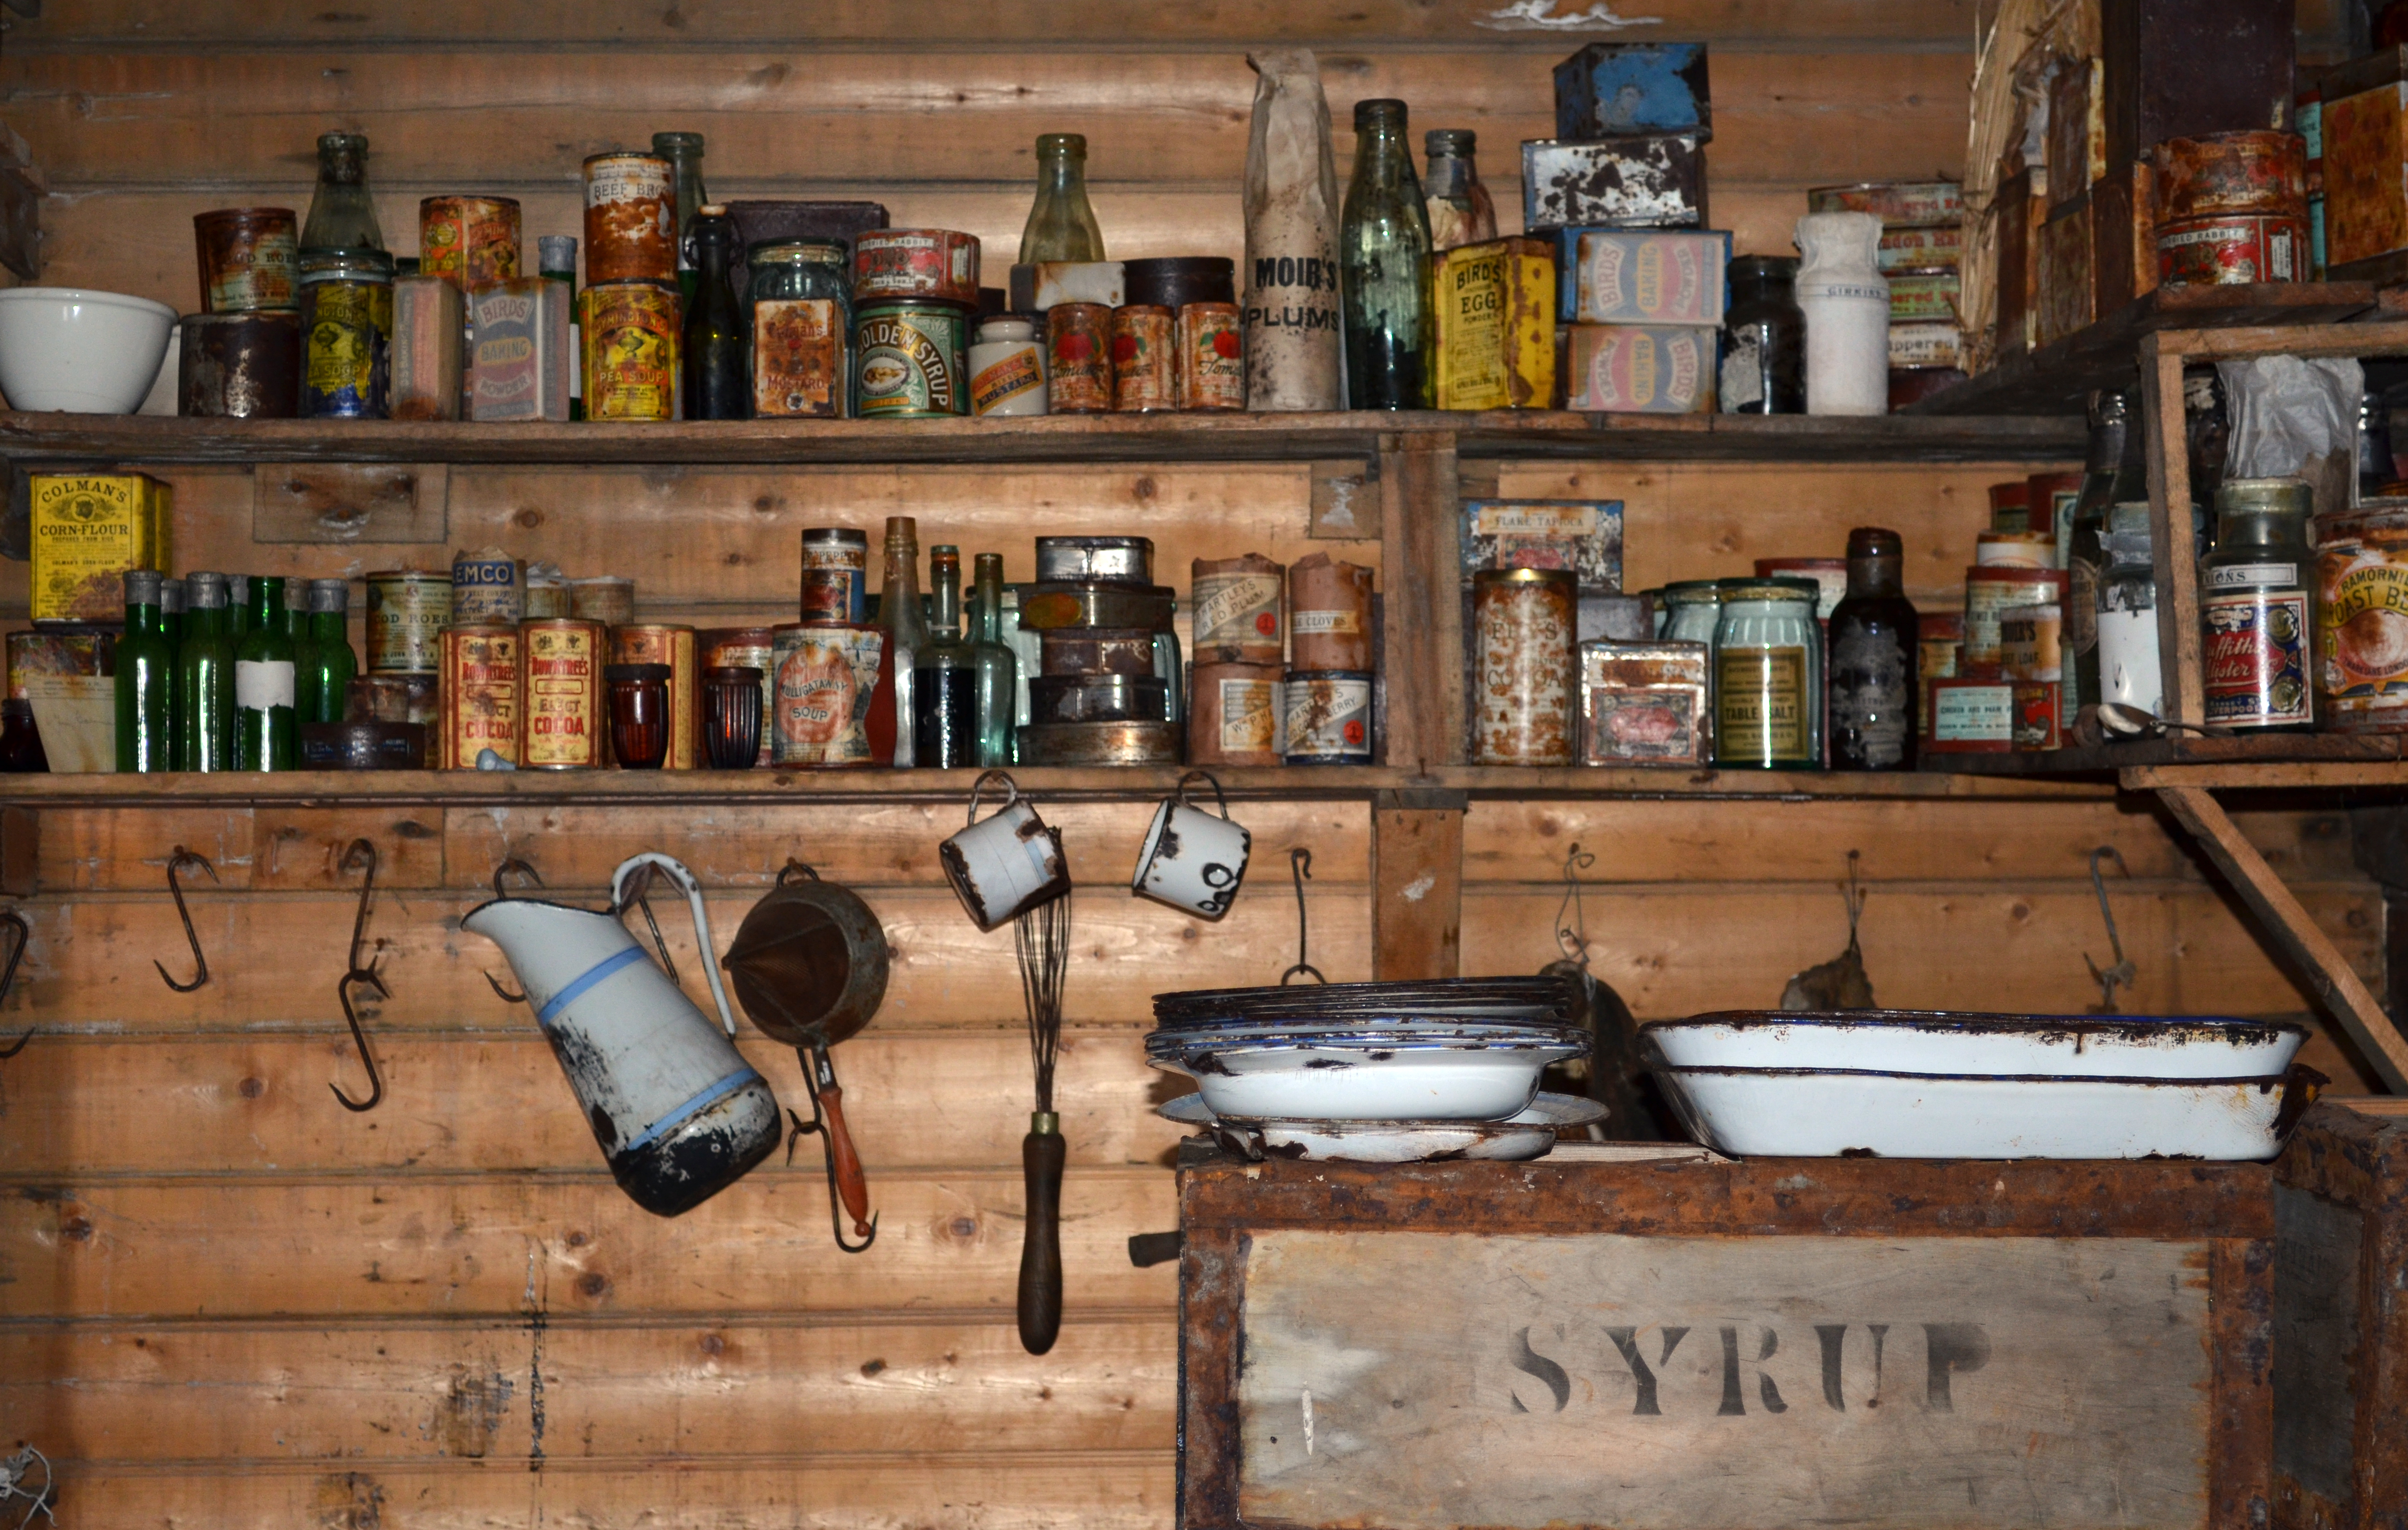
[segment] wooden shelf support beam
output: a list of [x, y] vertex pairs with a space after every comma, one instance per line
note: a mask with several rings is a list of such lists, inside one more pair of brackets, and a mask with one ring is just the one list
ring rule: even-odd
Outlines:
[[1460, 935], [1462, 917], [1464, 818], [1469, 799], [1460, 792], [1424, 789], [1379, 792], [1372, 804], [1373, 977], [1379, 981], [1454, 978], [1461, 975]]

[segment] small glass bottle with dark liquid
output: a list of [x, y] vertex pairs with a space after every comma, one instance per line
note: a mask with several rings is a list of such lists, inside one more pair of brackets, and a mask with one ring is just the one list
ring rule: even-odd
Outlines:
[[976, 660], [972, 645], [964, 638], [962, 627], [961, 572], [957, 548], [941, 544], [932, 549], [933, 608], [929, 622], [930, 638], [913, 656], [914, 764], [917, 767], [955, 768], [979, 763]]

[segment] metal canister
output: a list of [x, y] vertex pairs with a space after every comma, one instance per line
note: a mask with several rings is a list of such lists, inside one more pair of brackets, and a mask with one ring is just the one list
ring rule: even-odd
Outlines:
[[2243, 284], [2270, 281], [2300, 281], [2308, 279], [2309, 232], [2304, 217], [2224, 214], [2207, 218], [2161, 222], [2157, 228], [2157, 267], [2161, 285]]
[[2161, 141], [2150, 150], [2160, 221], [2175, 222], [2228, 215], [2265, 215], [2304, 220], [2307, 210], [2307, 163], [2304, 140], [2293, 133], [2270, 130], [2243, 130]]
[[1236, 663], [1276, 665], [1284, 655], [1283, 593], [1285, 570], [1276, 562], [1257, 553], [1219, 560], [1196, 559], [1192, 565], [1192, 648], [1196, 665]]
[[450, 421], [461, 418], [465, 359], [464, 343], [465, 306], [461, 292], [445, 278], [420, 275], [396, 278], [394, 292], [394, 330], [390, 350], [389, 408], [391, 418], [407, 421]]
[[594, 622], [613, 627], [633, 622], [635, 619], [635, 581], [627, 577], [597, 576], [569, 581], [569, 615], [575, 619]]
[[345, 713], [346, 722], [408, 724], [432, 729], [439, 723], [440, 675], [432, 672], [423, 674], [371, 674], [354, 677], [347, 689]]
[[810, 626], [792, 622], [773, 629], [772, 671], [774, 684], [772, 759], [776, 765], [818, 768], [862, 768], [874, 765], [866, 725], [883, 651], [885, 630], [871, 625]]
[[294, 309], [297, 305], [296, 271], [297, 226], [294, 211], [280, 207], [247, 207], [212, 210], [194, 216], [202, 314], [232, 314]]
[[388, 416], [389, 350], [393, 322], [393, 262], [383, 251], [316, 252], [300, 260], [299, 302], [304, 351], [300, 412], [306, 418], [384, 419]]
[[2315, 656], [2317, 717], [2322, 727], [2340, 732], [2408, 732], [2408, 499], [2366, 499], [2354, 510], [2315, 517], [2316, 639]]
[[522, 636], [516, 624], [482, 622], [448, 626], [440, 636], [441, 669], [436, 768], [474, 769], [482, 751], [489, 749], [509, 764], [517, 765], [521, 754], [524, 678], [522, 667]]
[[1477, 765], [1569, 765], [1574, 762], [1581, 722], [1576, 703], [1578, 586], [1576, 576], [1565, 569], [1515, 568], [1476, 571], [1472, 576], [1474, 650], [1472, 758]]
[[1177, 318], [1177, 408], [1190, 411], [1238, 411], [1245, 408], [1245, 369], [1240, 309], [1231, 303], [1197, 302], [1180, 307]]
[[677, 272], [674, 174], [669, 160], [651, 153], [623, 152], [600, 153], [584, 160], [585, 201], [586, 279], [591, 287], [625, 279], [674, 283]]
[[2313, 493], [2306, 479], [2227, 479], [2215, 493], [2216, 539], [2200, 570], [2201, 683], [2204, 722], [2235, 729], [2305, 731], [2315, 722], [2311, 668], [2311, 594], [2317, 579], [2307, 537]]
[[1144, 258], [1123, 262], [1125, 302], [1135, 305], [1157, 305], [1175, 310], [1197, 303], [1235, 304], [1235, 263], [1228, 257], [1182, 256]]
[[602, 681], [607, 637], [600, 623], [572, 619], [528, 621], [521, 626], [524, 672], [525, 727], [520, 763], [524, 767], [549, 769], [595, 768], [604, 764], [607, 723]]
[[2056, 568], [2056, 539], [2044, 531], [1985, 531], [1976, 535], [1976, 566], [1994, 567]]
[[466, 295], [490, 284], [519, 277], [523, 263], [521, 204], [513, 198], [443, 194], [423, 198], [421, 203], [419, 274], [443, 278]]
[[1129, 305], [1112, 310], [1111, 337], [1115, 411], [1123, 412], [1168, 411], [1176, 407], [1176, 348], [1172, 310], [1162, 307]]
[[762, 715], [756, 767], [773, 764], [774, 660], [774, 631], [767, 627], [728, 629], [705, 629], [696, 634], [699, 661], [703, 670], [741, 666], [752, 668], [761, 675]]
[[1967, 569], [1962, 639], [1964, 671], [1972, 678], [1998, 674], [2002, 659], [2000, 612], [2006, 608], [2053, 602], [2062, 605], [2066, 594], [2067, 576], [2063, 570], [1977, 565]]
[[857, 311], [855, 345], [855, 407], [860, 419], [941, 418], [968, 413], [967, 355], [970, 310], [949, 303], [915, 300], [867, 303]]
[[1046, 536], [1034, 539], [1038, 582], [1096, 581], [1153, 588], [1154, 545], [1149, 537], [1124, 536]]
[[841, 239], [795, 239], [753, 246], [747, 251], [748, 300], [752, 319], [753, 412], [756, 418], [845, 418], [850, 416], [854, 322], [848, 249]]
[[801, 535], [801, 620], [806, 623], [866, 624], [867, 621], [867, 567], [868, 552], [867, 534], [850, 527], [806, 528]]
[[526, 566], [524, 620], [543, 620], [564, 618], [571, 615], [568, 583], [556, 564], [538, 563]]
[[1373, 569], [1313, 553], [1300, 560], [1289, 569], [1289, 605], [1292, 639], [1291, 665], [1298, 670], [1353, 672], [1371, 669]]
[[1039, 634], [1039, 677], [1093, 677], [1106, 675], [1156, 678], [1156, 633], [1140, 629], [1069, 628]]
[[696, 630], [690, 626], [663, 623], [638, 623], [612, 626], [608, 642], [610, 665], [658, 665], [669, 667], [668, 696], [670, 741], [662, 767], [668, 769], [697, 769], [701, 763], [700, 678]]
[[1068, 303], [1056, 305], [1047, 313], [1047, 368], [1049, 412], [1055, 414], [1087, 414], [1111, 412], [1115, 394], [1112, 372], [1111, 327], [1112, 309], [1101, 304]]
[[59, 676], [94, 678], [112, 675], [116, 633], [97, 628], [90, 630], [17, 631], [6, 635], [6, 697], [12, 700], [29, 700], [39, 686], [39, 678]]
[[593, 283], [579, 296], [584, 309], [581, 332], [587, 419], [597, 421], [668, 421], [677, 418], [679, 353], [680, 299], [673, 283], [639, 279]]
[[524, 563], [497, 548], [455, 551], [452, 566], [452, 592], [451, 620], [460, 625], [489, 623], [514, 625], [526, 617]]
[[295, 310], [189, 315], [181, 319], [179, 413], [186, 417], [292, 418], [299, 408], [301, 345], [299, 318]]
[[1374, 677], [1367, 672], [1289, 670], [1280, 690], [1283, 713], [1281, 742], [1288, 765], [1369, 765], [1373, 755], [1372, 700]]
[[979, 303], [981, 243], [973, 235], [944, 229], [884, 229], [859, 234], [853, 244], [853, 294], [857, 304], [882, 303], [898, 299], [945, 302], [975, 308]]
[[452, 584], [449, 571], [393, 570], [366, 574], [366, 668], [373, 673], [438, 674], [441, 656], [439, 635], [452, 619]]
[[1199, 765], [1267, 766], [1283, 764], [1280, 744], [1282, 669], [1277, 663], [1207, 663], [1200, 658], [1194, 667], [1187, 731], [1189, 763]]

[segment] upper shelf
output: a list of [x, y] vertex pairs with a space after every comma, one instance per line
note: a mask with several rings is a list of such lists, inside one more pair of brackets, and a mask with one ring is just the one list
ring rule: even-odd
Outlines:
[[877, 421], [498, 423], [200, 419], [0, 411], [0, 455], [21, 464], [418, 463], [525, 465], [772, 465], [1297, 461], [1371, 456], [1387, 437], [1453, 442], [1460, 455], [1501, 459], [1663, 460], [1834, 463], [2051, 462], [2080, 459], [2086, 436], [2080, 419], [1585, 414], [1558, 411], [1124, 415]]

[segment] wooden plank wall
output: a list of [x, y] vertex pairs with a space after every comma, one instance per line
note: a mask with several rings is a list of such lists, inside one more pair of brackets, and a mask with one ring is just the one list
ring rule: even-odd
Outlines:
[[[1058, 808], [1082, 880], [1059, 1094], [1072, 1151], [1065, 1229], [1069, 1318], [1052, 1355], [1025, 1357], [1010, 1328], [1028, 1081], [1010, 940], [971, 932], [932, 866], [955, 809], [81, 810], [45, 815], [32, 948], [5, 1020], [36, 1038], [0, 1071], [0, 1440], [33, 1439], [62, 1464], [71, 1523], [104, 1525], [1166, 1525], [1170, 1515], [1176, 1294], [1169, 1268], [1131, 1269], [1123, 1241], [1174, 1222], [1157, 1078], [1135, 1045], [1155, 989], [1270, 980], [1293, 957], [1286, 851], [1311, 846], [1312, 957], [1334, 980], [1369, 974], [1368, 809], [1251, 803], [1258, 874], [1226, 922], [1210, 928], [1118, 892], [1148, 810], [1138, 804]], [[410, 250], [419, 195], [464, 189], [520, 195], [529, 234], [575, 230], [579, 159], [668, 127], [706, 131], [716, 195], [877, 195], [901, 222], [970, 228], [1002, 258], [1015, 247], [1036, 132], [1086, 131], [1098, 210], [1114, 254], [1238, 253], [1250, 46], [1296, 39], [1321, 47], [1344, 162], [1353, 98], [1404, 94], [1420, 125], [1473, 125], [1506, 227], [1517, 223], [1515, 141], [1548, 131], [1547, 67], [1580, 37], [1497, 0], [1125, 7], [1099, 0], [931, 0], [900, 31], [889, 6], [661, 0], [364, 7], [92, 0], [7, 21], [0, 109], [50, 175], [48, 279], [195, 304], [188, 218], [207, 207], [306, 199], [317, 131], [365, 128], [390, 241]], [[2133, 875], [2114, 888], [2141, 1007], [2285, 1014], [2305, 1007], [2196, 863], [2145, 808], [2107, 802], [1476, 804], [1464, 830], [1466, 969], [1529, 972], [1549, 959], [1569, 846], [1598, 853], [1584, 908], [1594, 965], [1645, 1017], [1773, 1002], [1788, 974], [1840, 950], [1847, 852], [1862, 852], [1867, 965], [1885, 1003], [2078, 1008], [2096, 996], [2080, 959], [2108, 954], [2084, 867], [2092, 846], [2118, 845]], [[640, 847], [677, 853], [709, 884], [720, 944], [790, 853], [865, 893], [899, 961], [885, 1011], [838, 1060], [883, 1221], [871, 1253], [838, 1255], [811, 1146], [673, 1223], [638, 1213], [611, 1185], [531, 1022], [486, 988], [497, 953], [456, 928], [506, 852], [531, 858], [560, 895], [597, 903], [610, 865]], [[1305, 468], [453, 471], [442, 539], [377, 544], [254, 542], [247, 472], [176, 472], [184, 565], [348, 576], [486, 543], [638, 579], [644, 615], [729, 623], [790, 608], [796, 529], [916, 513], [924, 541], [999, 548], [1024, 579], [1034, 532], [1136, 528], [1154, 536], [1177, 583], [1194, 555], [1307, 551]], [[1808, 183], [1953, 172], [1961, 151], [1971, 7], [1959, 0], [1644, 0], [1623, 10], [1714, 43], [1713, 207], [1747, 250], [1782, 250]], [[1789, 469], [1564, 464], [1505, 472], [1504, 492], [1624, 498], [1633, 584], [1744, 569], [1753, 556], [1836, 551], [1848, 525], [1876, 520], [1906, 532], [1919, 594], [1951, 587], [1999, 469]], [[2245, 822], [2354, 963], [2379, 971], [2382, 908], [2334, 812], [2286, 808]], [[333, 997], [354, 903], [337, 856], [364, 833], [384, 857], [370, 927], [394, 994], [368, 1013], [390, 1098], [370, 1116], [341, 1112], [322, 1086], [363, 1084]], [[191, 899], [214, 979], [179, 997], [149, 966], [188, 967], [162, 869], [179, 843], [220, 867]], [[749, 1034], [744, 1047], [790, 1103], [802, 1098], [795, 1063]], [[3, 565], [0, 616], [23, 612], [23, 568]], [[1317, 544], [1374, 562], [1377, 544]]]

